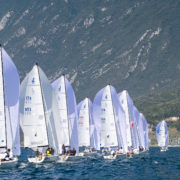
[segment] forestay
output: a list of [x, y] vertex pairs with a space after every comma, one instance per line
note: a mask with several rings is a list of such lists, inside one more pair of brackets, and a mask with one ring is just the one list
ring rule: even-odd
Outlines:
[[14, 64], [12, 60], [5, 50], [1, 47], [0, 48], [0, 99], [1, 97], [0, 106], [0, 126], [1, 130], [0, 135], [0, 147], [8, 148], [12, 150], [14, 156], [15, 155], [20, 155], [20, 146], [19, 125], [19, 83], [20, 85], [19, 75], [15, 65]]

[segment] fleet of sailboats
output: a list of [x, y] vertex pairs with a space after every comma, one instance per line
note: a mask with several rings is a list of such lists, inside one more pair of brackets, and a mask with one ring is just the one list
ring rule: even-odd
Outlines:
[[[104, 159], [111, 159], [131, 157], [133, 153], [137, 155], [146, 151], [149, 149], [148, 127], [146, 119], [143, 114], [138, 111], [134, 104], [132, 99], [126, 90], [123, 91], [118, 94], [113, 86], [108, 85], [101, 89], [96, 95], [93, 102], [87, 97], [77, 105], [74, 91], [69, 81], [63, 75], [51, 84], [45, 74], [36, 62], [31, 71], [26, 76], [20, 85], [19, 75], [15, 65], [4, 49], [0, 45], [0, 135], [0, 166], [9, 164], [13, 165], [18, 162], [18, 157], [20, 154], [20, 141], [22, 147], [29, 149], [34, 153], [29, 154], [27, 159], [31, 163], [41, 163], [44, 161], [50, 161], [59, 160], [64, 161], [78, 157], [95, 154], [102, 155]], [[167, 150], [168, 142], [168, 130], [166, 122], [163, 121], [158, 124], [156, 129], [158, 145], [161, 147], [161, 151]]]

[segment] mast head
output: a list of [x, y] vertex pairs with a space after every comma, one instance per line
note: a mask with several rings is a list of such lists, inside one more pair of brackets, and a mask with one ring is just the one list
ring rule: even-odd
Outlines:
[[1, 43], [0, 46], [1, 47], [2, 47]]
[[37, 62], [34, 64], [38, 66], [38, 63]]

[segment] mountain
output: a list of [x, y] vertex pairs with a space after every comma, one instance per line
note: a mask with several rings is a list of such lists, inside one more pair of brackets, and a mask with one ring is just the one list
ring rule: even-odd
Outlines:
[[[10, 0], [4, 1], [0, 0], [1, 4], [0, 9], [0, 42], [11, 56], [18, 68], [22, 79], [37, 61], [52, 82], [62, 74], [66, 74], [75, 89], [78, 102], [82, 99], [87, 96], [93, 99], [97, 91], [109, 83], [116, 87], [118, 92], [124, 89], [128, 90], [142, 112], [149, 116], [152, 112], [151, 108], [144, 109], [148, 103], [148, 96], [157, 97], [155, 92], [162, 93], [166, 90], [170, 91], [175, 89], [180, 86], [179, 76], [180, 78], [180, 50], [180, 38], [179, 34], [180, 30], [180, 2], [165, 0], [161, 1], [153, 0], [81, 0], [46, 0], [40, 1], [28, 0]], [[139, 104], [138, 98], [142, 98], [145, 105]], [[163, 102], [160, 97], [158, 104]], [[159, 114], [158, 119], [162, 116]]]

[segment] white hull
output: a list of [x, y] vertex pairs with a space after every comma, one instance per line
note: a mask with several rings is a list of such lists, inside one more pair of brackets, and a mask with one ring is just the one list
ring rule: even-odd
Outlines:
[[112, 160], [116, 159], [117, 156], [116, 155], [112, 156], [114, 155], [104, 155], [103, 158], [105, 159]]
[[110, 159], [111, 160], [116, 159], [121, 160], [126, 158], [126, 154], [117, 154], [113, 156], [112, 154], [108, 155], [104, 155], [103, 158], [106, 159]]
[[165, 152], [169, 149], [166, 148], [164, 149], [160, 149], [160, 152]]
[[6, 168], [7, 166], [7, 168], [16, 166], [18, 162], [18, 158], [16, 157], [14, 157], [13, 160], [6, 161], [2, 161], [0, 164], [0, 168]]
[[29, 158], [28, 159], [29, 162], [32, 163], [38, 164], [43, 162], [45, 158], [45, 156], [42, 156], [42, 158], [37, 157]]

